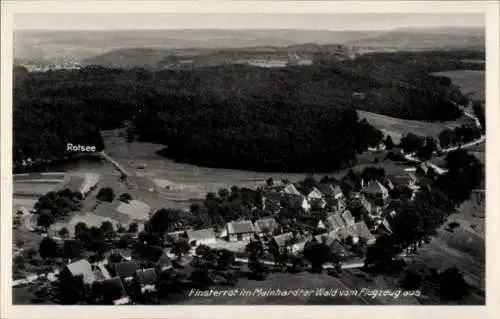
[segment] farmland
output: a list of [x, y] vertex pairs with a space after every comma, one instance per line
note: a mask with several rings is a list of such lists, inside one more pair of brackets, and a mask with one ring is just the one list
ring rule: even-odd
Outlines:
[[358, 110], [358, 115], [360, 118], [364, 118], [370, 123], [387, 135], [391, 136], [394, 142], [398, 143], [402, 136], [411, 132], [414, 133], [418, 132], [418, 134], [437, 137], [444, 128], [453, 128], [465, 124], [474, 124], [473, 120], [465, 116], [462, 117], [455, 121], [432, 123], [428, 122], [408, 120], [400, 119], [366, 111]]
[[[270, 176], [275, 182], [280, 182], [283, 178], [292, 181], [304, 180], [305, 174], [256, 172], [244, 170], [238, 170], [219, 168], [210, 168], [184, 163], [180, 163], [156, 154], [166, 147], [158, 144], [138, 142], [126, 143], [124, 138], [110, 132], [103, 132], [104, 141], [107, 153], [136, 175], [154, 181], [161, 193], [153, 195], [159, 196], [165, 200], [164, 205], [168, 206], [172, 204], [179, 206], [188, 199], [204, 198], [207, 192], [216, 192], [223, 187], [228, 189], [233, 186], [255, 188], [264, 185]], [[366, 153], [358, 156], [358, 164], [351, 169], [358, 171], [368, 166], [372, 166], [375, 159], [380, 163], [385, 157], [385, 151], [375, 153]], [[388, 162], [383, 165], [388, 173], [402, 173], [405, 167], [398, 163]], [[340, 177], [347, 173], [348, 169], [335, 172], [325, 172]], [[316, 171], [317, 178], [321, 178], [325, 173]], [[145, 164], [144, 169], [139, 167]], [[147, 197], [153, 197], [150, 193]]]

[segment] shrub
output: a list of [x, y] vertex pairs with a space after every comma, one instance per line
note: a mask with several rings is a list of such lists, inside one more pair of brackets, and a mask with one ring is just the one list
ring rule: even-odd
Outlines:
[[98, 200], [102, 201], [111, 202], [114, 200], [115, 196], [115, 194], [112, 188], [108, 187], [106, 187], [100, 189], [96, 197]]

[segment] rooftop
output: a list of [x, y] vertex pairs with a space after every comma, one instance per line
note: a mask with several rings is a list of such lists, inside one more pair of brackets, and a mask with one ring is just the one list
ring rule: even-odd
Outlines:
[[249, 233], [253, 233], [255, 230], [253, 223], [249, 220], [243, 220], [245, 221], [241, 221], [231, 222], [227, 224], [227, 228], [228, 234], [238, 234]]
[[193, 230], [187, 230], [186, 233], [190, 241], [197, 240], [202, 240], [211, 238], [215, 238], [215, 233], [213, 228], [205, 228], [207, 229]]

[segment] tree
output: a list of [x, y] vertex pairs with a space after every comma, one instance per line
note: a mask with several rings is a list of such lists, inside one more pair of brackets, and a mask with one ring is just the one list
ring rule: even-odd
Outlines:
[[118, 242], [118, 248], [122, 248], [123, 249], [128, 248], [132, 245], [133, 241], [132, 236], [128, 234], [125, 234], [121, 236]]
[[308, 176], [304, 179], [303, 183], [304, 187], [309, 188], [315, 187], [318, 184], [313, 176]]
[[456, 139], [456, 137], [454, 131], [449, 129], [444, 129], [439, 135], [438, 137], [440, 145], [443, 148], [447, 148], [453, 144]]
[[305, 259], [309, 261], [314, 271], [321, 271], [325, 263], [330, 262], [334, 260], [333, 254], [328, 247], [324, 244], [319, 242], [314, 238], [309, 242], [305, 244], [303, 254]]
[[442, 297], [448, 300], [459, 300], [466, 296], [470, 290], [470, 286], [466, 282], [458, 268], [453, 267], [445, 270], [439, 276], [439, 291]]
[[12, 267], [13, 279], [21, 278], [25, 277], [25, 273], [24, 272], [26, 268], [26, 261], [23, 255], [17, 255], [13, 257]]
[[76, 224], [74, 228], [74, 232], [76, 237], [82, 234], [83, 233], [88, 232], [88, 228], [86, 224], [84, 222], [80, 222]]
[[406, 290], [414, 291], [419, 289], [421, 285], [422, 281], [422, 276], [416, 272], [410, 270], [406, 270], [408, 271], [405, 271], [404, 275], [401, 281], [401, 286]]
[[417, 155], [420, 159], [425, 160], [429, 160], [437, 149], [437, 144], [434, 138], [432, 137], [425, 137], [423, 141], [421, 146], [417, 149]]
[[128, 193], [124, 193], [120, 195], [119, 200], [123, 202], [127, 203], [132, 200], [132, 196]]
[[245, 246], [245, 250], [249, 255], [249, 259], [252, 260], [256, 260], [261, 259], [264, 253], [264, 249], [263, 245], [261, 241], [253, 240], [252, 240]]
[[403, 150], [406, 153], [411, 153], [415, 152], [422, 146], [423, 142], [423, 138], [413, 133], [408, 133], [401, 138], [400, 145], [399, 145]]
[[195, 214], [198, 213], [201, 209], [200, 205], [196, 203], [192, 203], [194, 204], [191, 204], [189, 209], [191, 213]]
[[69, 230], [66, 228], [64, 227], [60, 229], [58, 233], [59, 236], [64, 239], [65, 237], [66, 239], [69, 235]]
[[391, 136], [389, 135], [387, 135], [385, 141], [384, 139], [384, 144], [387, 150], [392, 150], [395, 146], [394, 142], [393, 141]]
[[271, 177], [266, 180], [266, 184], [268, 187], [272, 187], [274, 184], [274, 182], [272, 178]]
[[226, 249], [222, 249], [222, 250], [217, 251], [217, 266], [218, 268], [223, 270], [227, 269], [234, 263], [235, 259], [235, 255], [233, 252]]
[[24, 241], [20, 239], [16, 240], [15, 243], [16, 247], [21, 248], [24, 246]]
[[224, 188], [220, 189], [219, 188], [218, 194], [221, 199], [223, 199], [227, 198], [230, 194], [229, 190], [228, 190]]
[[37, 225], [45, 229], [46, 230], [55, 222], [55, 218], [54, 217], [51, 213], [47, 212], [42, 212], [38, 217], [37, 221]]
[[134, 222], [130, 224], [127, 232], [130, 233], [137, 233], [138, 229], [138, 224]]
[[40, 243], [39, 248], [39, 253], [42, 258], [55, 258], [59, 256], [59, 247], [56, 241], [50, 237], [48, 237], [50, 236], [44, 237]]
[[211, 276], [209, 269], [206, 267], [200, 267], [202, 268], [198, 268], [194, 269], [190, 275], [190, 279], [194, 282], [196, 283], [199, 288], [205, 288], [210, 286], [214, 284], [214, 282]]
[[112, 223], [108, 221], [103, 221], [100, 227], [104, 235], [104, 237], [109, 238], [110, 238], [114, 237], [115, 233], [114, 228]]
[[179, 240], [175, 242], [174, 242], [172, 247], [172, 251], [178, 258], [179, 259], [184, 255], [185, 255], [190, 251], [191, 247], [187, 240]]
[[103, 187], [105, 188], [101, 188], [96, 196], [97, 199], [101, 201], [110, 202], [111, 202], [114, 200], [115, 196], [115, 194], [112, 188], [108, 187]]
[[473, 107], [473, 111], [475, 116], [478, 120], [481, 126], [482, 131], [485, 132], [486, 130], [485, 111], [484, 105], [480, 102], [478, 101], [474, 101], [472, 107]]

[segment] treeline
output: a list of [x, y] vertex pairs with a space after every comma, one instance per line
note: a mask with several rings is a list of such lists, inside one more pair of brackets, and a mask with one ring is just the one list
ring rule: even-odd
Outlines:
[[[212, 67], [181, 71], [167, 70], [154, 72], [142, 69], [124, 70], [89, 67], [78, 70], [63, 70], [40, 73], [28, 73], [22, 68], [15, 69], [14, 106], [14, 158], [17, 163], [27, 158], [60, 158], [68, 155], [65, 149], [67, 143], [93, 144], [101, 148], [103, 143], [98, 130], [122, 127], [126, 121], [129, 125], [129, 141], [137, 137], [142, 140], [157, 142], [168, 146], [166, 154], [173, 159], [209, 166], [260, 170], [299, 171], [338, 170], [355, 162], [357, 153], [380, 142], [382, 134], [368, 123], [359, 121], [354, 108], [368, 108], [372, 111], [398, 117], [430, 121], [453, 119], [461, 115], [456, 106], [446, 103], [448, 99], [461, 100], [460, 92], [443, 78], [432, 77], [427, 72], [462, 67], [459, 60], [451, 62], [437, 53], [395, 53], [366, 55], [354, 60], [328, 64], [271, 69], [237, 65]], [[368, 92], [366, 99], [360, 102], [352, 97], [352, 92]]]
[[[464, 124], [453, 129], [444, 129], [439, 135], [437, 139], [431, 136], [421, 136], [413, 133], [409, 133], [403, 136], [398, 146], [406, 153], [410, 154], [414, 153], [417, 157], [423, 160], [428, 160], [432, 158], [434, 152], [456, 146], [460, 146], [476, 140], [482, 136], [481, 129], [473, 125], [466, 125]], [[392, 148], [393, 143], [386, 139], [385, 144], [388, 149]]]
[[446, 129], [441, 132], [438, 137], [441, 147], [446, 148], [455, 146], [459, 146], [473, 141], [481, 137], [482, 133], [480, 128], [470, 125], [462, 125], [451, 129]]

